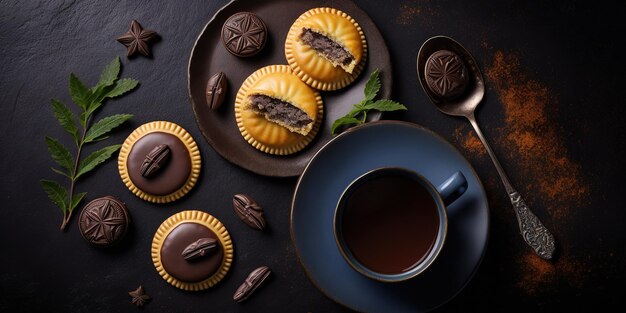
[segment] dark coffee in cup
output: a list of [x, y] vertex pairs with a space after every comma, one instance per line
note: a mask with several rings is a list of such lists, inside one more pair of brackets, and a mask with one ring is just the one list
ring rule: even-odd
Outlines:
[[440, 222], [438, 208], [429, 190], [419, 181], [401, 171], [388, 171], [360, 181], [349, 190], [345, 197], [341, 226], [343, 239], [346, 245], [356, 260], [371, 270], [383, 274], [397, 274], [411, 270], [425, 259], [433, 247], [438, 235]]
[[351, 267], [368, 278], [386, 282], [398, 282], [407, 280], [418, 275], [427, 269], [434, 262], [441, 251], [447, 234], [447, 220], [446, 205], [450, 204], [460, 197], [467, 188], [467, 182], [462, 172], [456, 172], [436, 188], [425, 177], [409, 169], [394, 167], [385, 167], [372, 170], [357, 178], [345, 189], [338, 202], [334, 218], [334, 232], [338, 247], [344, 258]]

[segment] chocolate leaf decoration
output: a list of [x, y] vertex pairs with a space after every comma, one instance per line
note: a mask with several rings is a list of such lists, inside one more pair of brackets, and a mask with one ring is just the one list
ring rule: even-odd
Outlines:
[[148, 153], [144, 159], [140, 168], [140, 173], [144, 178], [150, 178], [154, 176], [164, 168], [168, 162], [170, 158], [171, 150], [167, 144], [161, 144], [156, 146]]
[[54, 203], [60, 208], [63, 213], [67, 210], [67, 204], [66, 202], [68, 198], [67, 191], [66, 189], [56, 182], [54, 181], [42, 179], [40, 182], [44, 190], [47, 194], [50, 199]]
[[115, 57], [103, 70], [101, 74], [98, 82], [96, 86], [108, 86], [113, 85], [118, 78], [121, 66], [119, 57]]
[[69, 89], [70, 95], [72, 99], [79, 107], [83, 109], [87, 108], [89, 104], [87, 100], [90, 94], [90, 92], [78, 78], [71, 72], [69, 80]]
[[380, 83], [379, 72], [377, 68], [376, 70], [371, 73], [369, 78], [364, 88], [364, 94], [365, 96], [364, 101], [372, 101], [377, 95], [381, 87], [381, 81]]
[[134, 116], [130, 114], [119, 114], [104, 118], [93, 124], [87, 133], [85, 137], [84, 142], [89, 142], [96, 141], [100, 138], [105, 135], [113, 129], [124, 123], [126, 121]]
[[239, 302], [245, 301], [248, 298], [260, 287], [269, 276], [271, 272], [270, 268], [266, 266], [261, 266], [251, 272], [245, 280], [234, 293], [233, 298], [234, 301]]
[[202, 238], [188, 245], [182, 252], [182, 256], [185, 260], [190, 262], [207, 255], [217, 249], [217, 240], [214, 238]]
[[128, 78], [126, 78], [118, 81], [113, 89], [107, 93], [106, 97], [111, 98], [119, 96], [129, 91], [134, 89], [138, 84], [139, 82], [136, 80]]
[[233, 208], [238, 217], [245, 223], [251, 227], [258, 230], [263, 230], [266, 226], [263, 210], [259, 204], [253, 199], [249, 196], [244, 194], [237, 194], [233, 196]]
[[98, 165], [102, 163], [112, 156], [112, 154], [116, 152], [122, 145], [118, 144], [116, 145], [112, 145], [96, 151], [89, 155], [84, 160], [80, 162], [77, 173], [76, 172], [75, 179], [92, 170]]
[[65, 147], [65, 146], [53, 138], [46, 136], [45, 140], [48, 147], [48, 150], [53, 160], [62, 167], [66, 169], [70, 175], [72, 175], [74, 159], [70, 153]]
[[65, 104], [56, 99], [51, 99], [51, 105], [55, 116], [59, 122], [59, 123], [73, 138], [77, 146], [80, 139], [78, 129], [75, 118], [73, 114]]

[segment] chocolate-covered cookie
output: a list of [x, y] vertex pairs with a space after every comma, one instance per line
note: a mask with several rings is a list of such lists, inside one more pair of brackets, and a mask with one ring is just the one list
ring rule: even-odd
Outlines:
[[[182, 140], [176, 136], [168, 133], [156, 131], [145, 135], [137, 140], [133, 145], [129, 153], [126, 164], [130, 178], [136, 187], [149, 194], [160, 196], [171, 194], [181, 188], [186, 182], [191, 172], [191, 157], [188, 150]], [[151, 159], [150, 155], [153, 150], [161, 146], [169, 147], [165, 151], [170, 151], [167, 166], [161, 168], [157, 175], [147, 177], [142, 174], [142, 166]]]
[[159, 203], [171, 202], [185, 195], [195, 184], [199, 175], [201, 161], [198, 148], [192, 137], [182, 127], [170, 122], [159, 121], [144, 124], [131, 133], [122, 146], [118, 160], [118, 168], [122, 179], [126, 185], [134, 194], [147, 201]]
[[201, 211], [183, 211], [173, 215], [163, 222], [155, 233], [152, 243], [152, 259], [156, 269], [165, 280], [176, 287], [185, 290], [201, 290], [209, 288], [221, 280], [227, 273], [232, 263], [234, 250], [229, 233], [221, 222], [209, 214]]
[[82, 210], [78, 221], [80, 233], [90, 244], [100, 247], [108, 247], [114, 245], [124, 238], [130, 223], [130, 219], [127, 210], [126, 205], [118, 199], [111, 196], [107, 196], [93, 200], [88, 203]]
[[450, 100], [459, 96], [466, 90], [469, 80], [467, 69], [462, 59], [454, 52], [446, 50], [440, 50], [435, 52], [427, 59], [425, 67], [425, 78], [428, 88], [435, 96], [440, 97], [446, 100]]
[[241, 57], [250, 57], [255, 55], [261, 51], [266, 44], [267, 36], [267, 28], [264, 22], [258, 16], [253, 13], [247, 12], [240, 12], [229, 17], [223, 25], [221, 33], [222, 42], [227, 50], [233, 55]]
[[216, 234], [207, 227], [203, 225], [192, 222], [177, 225], [165, 238], [160, 252], [161, 256], [161, 261], [166, 272], [180, 281], [189, 282], [198, 282], [208, 278], [215, 274], [220, 267], [223, 257], [223, 250], [218, 246], [215, 251], [203, 258], [199, 258], [190, 262], [184, 258], [183, 251], [191, 244], [202, 238], [209, 238], [217, 240]]

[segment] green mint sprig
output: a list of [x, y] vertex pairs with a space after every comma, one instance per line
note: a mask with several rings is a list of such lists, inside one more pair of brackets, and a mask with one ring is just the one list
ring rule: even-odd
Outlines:
[[56, 118], [65, 131], [72, 136], [76, 149], [76, 156], [74, 157], [65, 146], [56, 139], [46, 136], [45, 141], [52, 158], [60, 167], [51, 170], [69, 179], [69, 191], [56, 181], [43, 179], [40, 181], [44, 190], [55, 205], [61, 209], [63, 216], [61, 230], [65, 230], [71, 218], [72, 213], [85, 196], [86, 192], [75, 193], [75, 184], [78, 179], [110, 158], [122, 146], [118, 144], [105, 147], [94, 152], [81, 160], [82, 149], [85, 144], [97, 142], [108, 138], [107, 134], [115, 128], [132, 118], [132, 114], [119, 114], [106, 117], [92, 124], [91, 118], [107, 99], [120, 96], [137, 87], [138, 81], [128, 78], [118, 79], [120, 70], [120, 61], [118, 56], [105, 67], [96, 85], [89, 89], [72, 73], [69, 78], [69, 92], [73, 101], [81, 111], [78, 117], [64, 104], [60, 101], [55, 99], [51, 100], [52, 109]]
[[407, 110], [406, 106], [394, 101], [387, 99], [382, 99], [374, 101], [380, 90], [381, 86], [379, 75], [379, 71], [375, 70], [370, 76], [364, 88], [364, 99], [353, 106], [353, 109], [344, 116], [335, 120], [331, 128], [331, 133], [334, 137], [338, 132], [338, 130], [347, 128], [365, 123], [367, 119], [367, 113], [372, 110], [383, 112], [402, 110]]

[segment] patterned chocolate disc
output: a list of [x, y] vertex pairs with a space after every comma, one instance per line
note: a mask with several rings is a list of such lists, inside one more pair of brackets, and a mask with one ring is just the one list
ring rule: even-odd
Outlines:
[[262, 50], [265, 45], [267, 37], [267, 29], [265, 23], [255, 14], [247, 12], [240, 12], [229, 17], [223, 25], [221, 34], [223, 43], [227, 50], [234, 55], [241, 57], [249, 57], [255, 55]]
[[425, 68], [425, 74], [426, 82], [431, 92], [440, 97], [449, 100], [459, 96], [465, 91], [469, 81], [467, 70], [465, 64], [457, 54], [451, 51], [445, 50], [440, 50], [433, 53], [427, 60]]
[[121, 240], [126, 233], [129, 223], [129, 219], [126, 207], [121, 201], [113, 197], [109, 196], [93, 200], [84, 207], [79, 218], [79, 228], [82, 236], [91, 244], [96, 246], [105, 247], [113, 245]]

